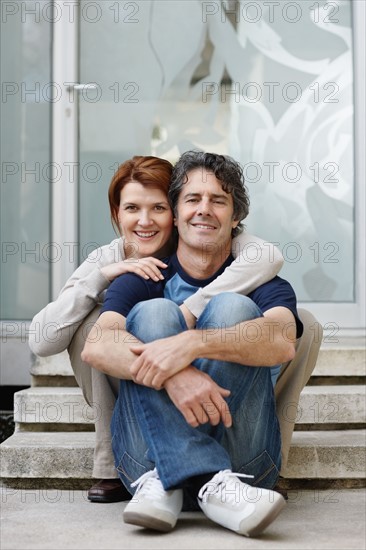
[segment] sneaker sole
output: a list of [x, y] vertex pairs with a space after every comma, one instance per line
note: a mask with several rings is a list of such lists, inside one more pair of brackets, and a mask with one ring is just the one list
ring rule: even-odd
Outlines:
[[167, 532], [172, 530], [175, 527], [176, 521], [173, 524], [169, 521], [162, 518], [153, 517], [149, 515], [144, 515], [144, 514], [132, 511], [127, 511], [123, 513], [123, 519], [125, 523], [131, 524], [146, 528], [163, 532]]
[[[275, 505], [271, 509], [268, 514], [261, 519], [257, 524], [250, 528], [244, 525], [248, 523], [248, 518], [243, 520], [237, 533], [249, 537], [254, 537], [260, 535], [278, 516], [287, 503], [281, 494], [281, 498], [276, 501]], [[250, 519], [255, 519], [255, 513], [253, 518], [252, 516]]]

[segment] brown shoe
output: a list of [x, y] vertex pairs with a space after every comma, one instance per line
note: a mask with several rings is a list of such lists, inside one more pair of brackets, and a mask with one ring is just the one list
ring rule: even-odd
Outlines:
[[121, 481], [117, 478], [118, 479], [103, 479], [91, 487], [88, 492], [88, 499], [93, 502], [108, 503], [124, 501], [132, 499], [131, 495], [124, 486]]

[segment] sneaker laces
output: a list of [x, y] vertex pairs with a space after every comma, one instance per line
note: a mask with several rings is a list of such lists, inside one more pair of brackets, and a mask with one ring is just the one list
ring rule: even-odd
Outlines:
[[[237, 498], [237, 486], [239, 490], [243, 488], [244, 484], [240, 482], [240, 486], [237, 485], [237, 478], [254, 478], [254, 476], [240, 473], [235, 473], [228, 469], [226, 470], [222, 470], [215, 474], [211, 480], [202, 486], [198, 494], [198, 499], [204, 500], [205, 496], [215, 496], [215, 498], [219, 498], [223, 501], [225, 497], [225, 501], [231, 504], [239, 504], [241, 500]], [[228, 485], [228, 492], [224, 491]], [[234, 482], [236, 477], [236, 483]]]
[[135, 496], [139, 493], [144, 494], [147, 499], [153, 500], [160, 499], [165, 493], [163, 486], [159, 478], [156, 468], [152, 470], [145, 473], [132, 483], [131, 482], [131, 487], [137, 487], [135, 494]]

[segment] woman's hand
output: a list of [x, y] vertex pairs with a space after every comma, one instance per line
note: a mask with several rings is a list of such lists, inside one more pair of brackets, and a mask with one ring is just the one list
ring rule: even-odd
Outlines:
[[128, 259], [102, 267], [100, 270], [104, 277], [110, 281], [112, 281], [120, 275], [130, 272], [139, 275], [145, 279], [151, 279], [155, 281], [163, 280], [164, 278], [160, 270], [166, 268], [167, 264], [156, 258], [152, 257], [145, 257], [147, 258], [133, 259]]

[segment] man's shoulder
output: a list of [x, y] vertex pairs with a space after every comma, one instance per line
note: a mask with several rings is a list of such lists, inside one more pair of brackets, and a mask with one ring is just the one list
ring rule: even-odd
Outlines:
[[131, 309], [139, 302], [155, 298], [163, 297], [164, 293], [164, 287], [166, 283], [166, 279], [157, 281], [151, 279], [147, 279], [135, 273], [125, 273], [113, 280], [106, 293], [106, 297], [102, 308], [102, 312], [110, 311], [114, 311], [126, 317]]
[[259, 286], [249, 294], [253, 294], [257, 292], [263, 292], [270, 291], [270, 290], [282, 288], [283, 290], [287, 289], [293, 291], [292, 285], [285, 279], [276, 275], [276, 276]]
[[262, 308], [268, 309], [268, 305], [272, 303], [276, 305], [285, 305], [287, 301], [296, 302], [296, 296], [293, 287], [287, 280], [276, 275], [275, 277], [259, 286], [248, 295], [254, 302], [259, 303]]

